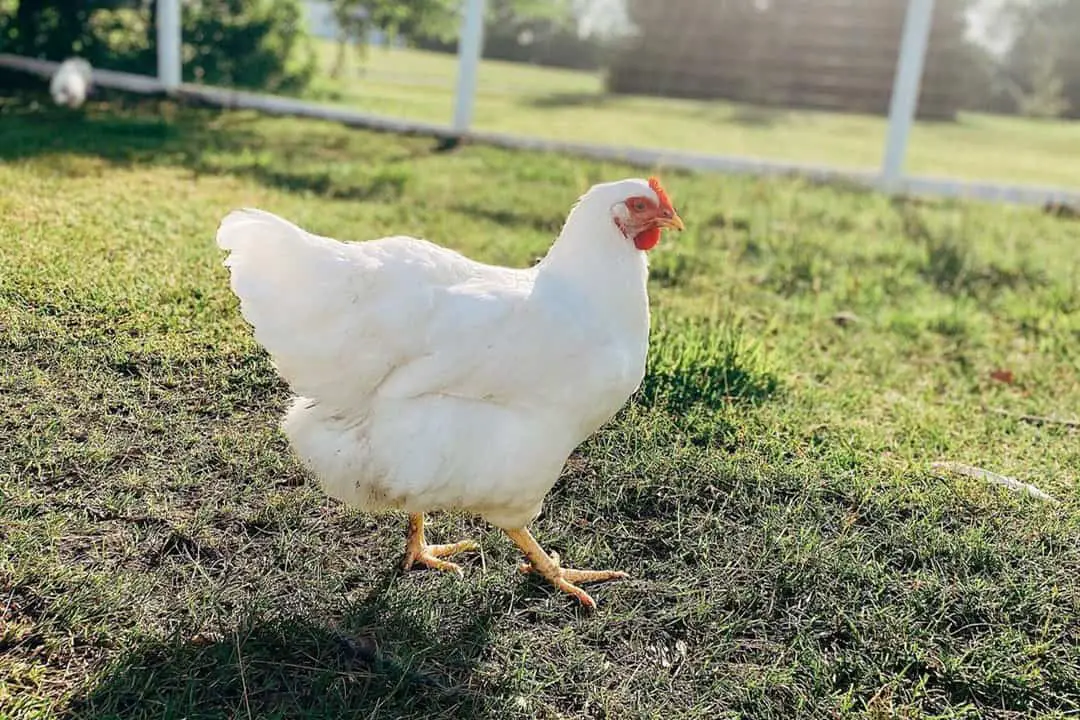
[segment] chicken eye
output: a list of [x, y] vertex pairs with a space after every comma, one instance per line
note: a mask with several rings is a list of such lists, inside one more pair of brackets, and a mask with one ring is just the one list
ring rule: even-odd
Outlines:
[[632, 200], [631, 206], [633, 211], [637, 212], [641, 212], [645, 211], [646, 207], [646, 202], [642, 199], [639, 198]]

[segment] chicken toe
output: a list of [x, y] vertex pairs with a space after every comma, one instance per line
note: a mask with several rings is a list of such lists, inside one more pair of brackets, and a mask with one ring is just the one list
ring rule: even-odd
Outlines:
[[553, 552], [549, 556], [535, 540], [526, 528], [516, 530], [506, 530], [507, 534], [525, 554], [529, 561], [519, 566], [520, 572], [527, 573], [534, 572], [540, 574], [560, 590], [575, 597], [586, 608], [595, 609], [597, 603], [588, 593], [578, 586], [579, 584], [629, 578], [626, 572], [609, 570], [601, 571], [571, 569], [561, 567], [559, 555]]
[[441, 559], [462, 552], [478, 550], [480, 546], [475, 541], [467, 540], [449, 544], [442, 544], [430, 545], [426, 543], [424, 533], [424, 514], [410, 514], [409, 521], [409, 533], [406, 552], [403, 562], [403, 569], [407, 571], [418, 563], [430, 568], [452, 572], [462, 578], [463, 574], [462, 568], [456, 563]]

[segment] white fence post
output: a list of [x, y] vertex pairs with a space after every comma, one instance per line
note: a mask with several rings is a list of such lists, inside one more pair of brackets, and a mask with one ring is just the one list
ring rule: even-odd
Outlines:
[[896, 191], [901, 182], [910, 131], [915, 117], [921, 85], [924, 62], [933, 18], [934, 0], [909, 0], [895, 75], [889, 115], [889, 122], [881, 178], [881, 183], [884, 190], [891, 193]]
[[482, 53], [485, 6], [485, 0], [464, 0], [464, 9], [458, 54], [459, 62], [459, 71], [452, 128], [455, 133], [467, 132], [471, 124], [477, 86], [477, 76]]
[[157, 27], [156, 25], [158, 79], [167, 91], [172, 91], [180, 86], [182, 78], [182, 32], [180, 0], [157, 0]]

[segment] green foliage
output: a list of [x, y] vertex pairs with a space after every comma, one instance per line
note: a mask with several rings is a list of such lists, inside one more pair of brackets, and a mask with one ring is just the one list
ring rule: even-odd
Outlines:
[[361, 45], [365, 44], [369, 31], [376, 29], [382, 31], [392, 38], [409, 38], [422, 35], [448, 38], [454, 35], [460, 4], [454, 0], [333, 0], [334, 13], [348, 40]]
[[[55, 60], [61, 60], [72, 54], [78, 54], [94, 64], [101, 64], [111, 56], [110, 37], [100, 35], [102, 14], [112, 16], [117, 12], [140, 13], [140, 4], [129, 0], [96, 0], [90, 3], [79, 0], [5, 0], [3, 10], [0, 14], [0, 51]], [[109, 27], [107, 35], [115, 35], [115, 28]], [[133, 26], [129, 32], [139, 32]], [[124, 38], [121, 44], [127, 44], [128, 40]], [[141, 31], [145, 38], [146, 27]]]
[[[410, 40], [423, 37], [449, 41], [455, 37], [460, 23], [461, 3], [457, 0], [333, 0], [335, 16], [350, 38], [355, 41], [363, 42], [369, 29], [378, 29], [393, 37], [402, 37]], [[489, 26], [519, 22], [523, 20], [562, 19], [569, 17], [571, 8], [567, 0], [492, 0], [485, 4]]]
[[[555, 66], [594, 69], [599, 67], [603, 45], [599, 40], [578, 37], [574, 4], [569, 0], [490, 0], [486, 5], [484, 57]], [[343, 71], [348, 43], [356, 46], [363, 59], [366, 39], [371, 30], [380, 30], [392, 39], [403, 39], [410, 46], [443, 52], [455, 52], [457, 45], [461, 4], [456, 0], [411, 0], [405, 3], [394, 0], [334, 0], [335, 17], [344, 31], [331, 74], [337, 76]]]
[[[184, 4], [182, 15], [184, 80], [270, 91], [298, 91], [308, 83], [315, 68], [314, 52], [304, 27], [302, 0], [201, 0]], [[94, 67], [156, 75], [156, 2], [145, 3], [135, 0], [5, 0], [16, 10], [0, 21], [0, 51], [60, 61], [73, 54], [86, 58]]]
[[333, 13], [343, 35], [339, 38], [336, 58], [329, 74], [336, 79], [345, 69], [346, 53], [350, 45], [355, 48], [361, 60], [365, 59], [368, 36], [373, 30], [381, 31], [390, 41], [404, 39], [411, 42], [420, 37], [431, 37], [443, 42], [451, 42], [456, 36], [459, 3], [453, 0], [332, 0]]
[[228, 87], [244, 87], [273, 92], [295, 92], [307, 85], [315, 69], [315, 55], [304, 25], [303, 8], [301, 0], [201, 0], [185, 6], [183, 15], [184, 73], [186, 79]]

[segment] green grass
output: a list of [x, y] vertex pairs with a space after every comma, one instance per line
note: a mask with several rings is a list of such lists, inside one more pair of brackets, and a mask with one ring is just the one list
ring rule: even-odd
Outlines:
[[[573, 141], [743, 156], [861, 170], [880, 169], [887, 121], [882, 117], [824, 112], [771, 110], [730, 103], [605, 95], [600, 75], [487, 60], [481, 66], [474, 124], [479, 129]], [[1035, 120], [965, 113], [955, 123], [917, 122], [910, 141], [906, 169], [915, 174], [976, 180], [1080, 188], [1080, 166], [1070, 160], [1080, 142], [1080, 123]], [[452, 115], [457, 68], [455, 56], [408, 50], [373, 48], [362, 65], [353, 54], [340, 81], [328, 77], [337, 46], [319, 41], [320, 71], [311, 96], [382, 114], [448, 124]]]
[[[468, 516], [434, 515], [431, 538], [480, 537], [484, 551], [466, 559], [465, 579], [433, 572], [396, 573], [404, 542], [404, 519], [357, 514], [328, 500], [307, 482], [276, 426], [288, 393], [239, 316], [213, 237], [220, 218], [234, 207], [257, 204], [323, 234], [363, 239], [397, 231], [422, 235], [491, 262], [526, 265], [545, 250], [577, 194], [595, 181], [639, 173], [626, 167], [477, 147], [436, 154], [432, 141], [352, 131], [328, 124], [116, 102], [72, 114], [8, 97], [0, 108], [0, 429], [0, 716], [7, 718], [642, 718], [1067, 717], [1080, 712], [1080, 455], [1076, 434], [1063, 425], [1035, 425], [993, 411], [1074, 417], [1080, 407], [1080, 269], [1076, 223], [1018, 208], [888, 200], [877, 195], [782, 181], [665, 173], [665, 181], [690, 229], [652, 254], [656, 332], [647, 384], [617, 418], [575, 453], [533, 531], [574, 566], [625, 568], [634, 579], [595, 587], [600, 610], [591, 616], [543, 583], [516, 573], [517, 553], [507, 539]], [[938, 475], [930, 462], [965, 462], [1034, 483], [1062, 502], [1049, 505], [970, 478]]]

